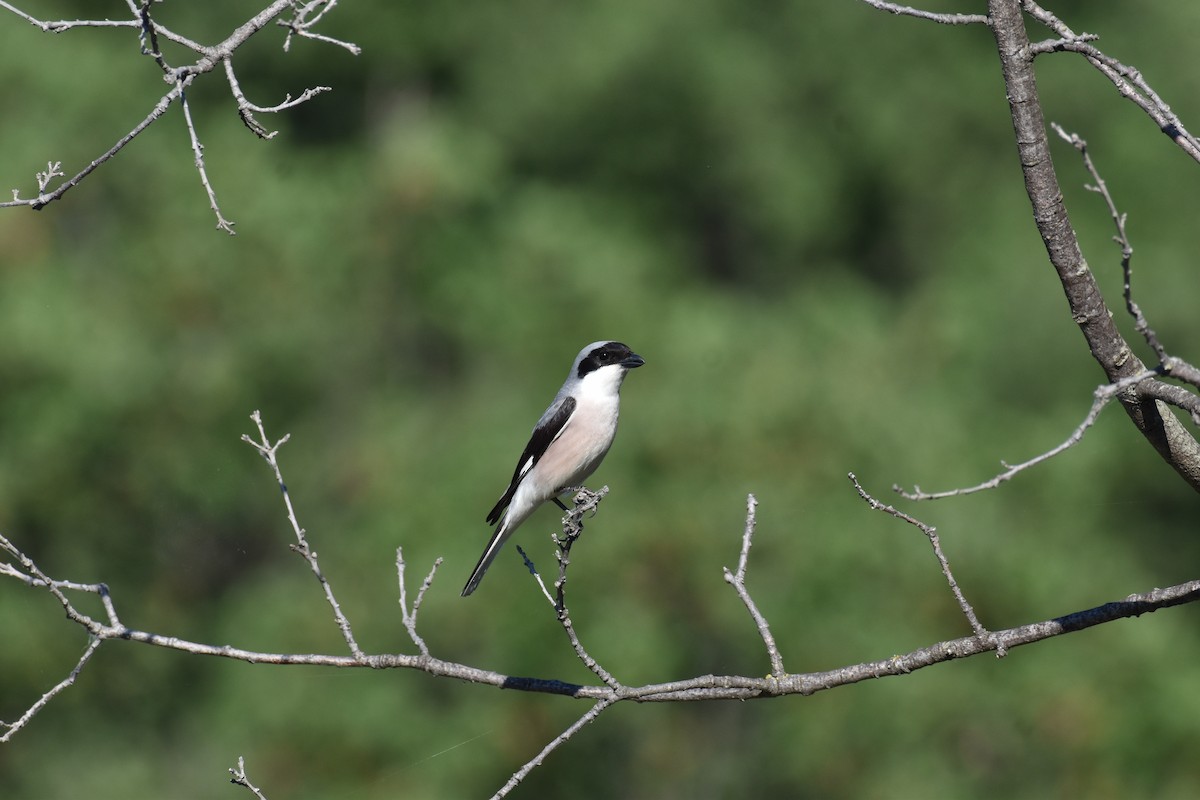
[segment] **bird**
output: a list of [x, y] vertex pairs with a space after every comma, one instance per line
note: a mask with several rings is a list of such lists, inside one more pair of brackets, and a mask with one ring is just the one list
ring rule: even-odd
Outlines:
[[563, 385], [534, 427], [528, 443], [521, 454], [509, 485], [485, 519], [496, 528], [461, 594], [464, 598], [474, 592], [504, 543], [537, 508], [550, 499], [566, 510], [558, 496], [571, 487], [578, 486], [595, 471], [612, 445], [617, 429], [621, 386], [629, 370], [642, 366], [645, 360], [621, 342], [601, 340], [588, 345], [579, 352]]

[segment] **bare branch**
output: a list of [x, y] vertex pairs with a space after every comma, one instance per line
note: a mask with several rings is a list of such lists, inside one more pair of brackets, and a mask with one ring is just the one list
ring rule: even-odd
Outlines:
[[1131, 259], [1134, 252], [1126, 231], [1127, 216], [1119, 211], [1104, 180], [1095, 165], [1088, 150], [1086, 141], [1074, 133], [1068, 134], [1057, 122], [1051, 122], [1050, 126], [1062, 139], [1070, 144], [1080, 153], [1085, 167], [1096, 183], [1085, 187], [1089, 190], [1101, 195], [1105, 202], [1116, 228], [1114, 240], [1121, 249], [1121, 263], [1124, 280], [1123, 293], [1127, 311], [1135, 319], [1135, 328], [1145, 339], [1156, 355], [1160, 364], [1164, 363], [1168, 357], [1155, 332], [1151, 329], [1138, 304], [1132, 299], [1131, 282]]
[[[142, 23], [138, 8], [133, 2], [126, 2], [132, 18], [117, 20], [106, 19], [98, 20], [66, 20], [44, 21], [35, 18], [4, 0], [0, 0], [0, 7], [13, 13], [45, 32], [55, 34], [77, 28], [142, 28]], [[155, 23], [155, 28], [158, 35], [195, 52], [200, 53], [205, 49], [203, 45]]]
[[77, 27], [138, 27], [139, 23], [133, 20], [68, 20], [42, 21], [17, 8], [8, 2], [0, 0], [0, 7], [20, 17], [44, 32], [53, 33], [59, 33]]
[[335, 597], [331, 586], [321, 571], [318, 561], [317, 553], [310, 548], [304, 531], [299, 525], [287, 487], [283, 480], [276, 456], [279, 447], [288, 441], [290, 434], [286, 434], [272, 446], [263, 427], [260, 411], [256, 410], [252, 413], [251, 418], [257, 426], [260, 438], [257, 442], [248, 435], [243, 434], [242, 439], [257, 450], [272, 468], [283, 496], [289, 520], [298, 543], [291, 548], [306, 560], [322, 588], [334, 614], [335, 620], [350, 650], [358, 661], [366, 657], [354, 638], [349, 621], [343, 613]]
[[747, 517], [743, 535], [742, 544], [736, 573], [731, 572], [727, 567], [723, 571], [725, 581], [732, 585], [753, 619], [766, 648], [771, 665], [771, 675], [779, 679], [786, 674], [781, 654], [765, 618], [750, 595], [745, 584], [748, 558], [756, 523], [756, 513], [757, 501], [754, 495], [750, 494], [747, 499]]
[[[1159, 381], [1148, 381], [1138, 387], [1139, 396], [1160, 401], [1179, 408], [1188, 412], [1194, 424], [1200, 427], [1200, 397], [1182, 387], [1166, 384]], [[1187, 365], [1195, 373], [1197, 368]]]
[[312, 0], [305, 3], [293, 2], [297, 13], [290, 19], [278, 20], [276, 24], [286, 28], [288, 33], [282, 48], [287, 52], [290, 48], [292, 35], [294, 35], [341, 47], [357, 57], [361, 52], [361, 48], [354, 44], [316, 33], [311, 30], [323, 17], [337, 5], [338, 0]]
[[897, 15], [909, 16], [948, 25], [982, 24], [990, 24], [987, 15], [972, 14], [940, 13], [926, 11], [882, 0], [862, 0], [867, 4], [877, 9]]
[[545, 597], [550, 605], [557, 609], [555, 600], [547, 588], [546, 585], [532, 560], [520, 545], [515, 545], [517, 551], [522, 558], [526, 567], [539, 586]]
[[3, 732], [0, 736], [0, 743], [6, 743], [55, 697], [74, 683], [84, 667], [102, 643], [103, 639], [93, 637], [79, 660], [68, 676], [53, 687], [24, 712], [22, 716], [12, 723], [0, 721], [0, 728]]
[[979, 621], [972, 606], [966, 599], [953, 575], [947, 559], [943, 551], [935, 528], [890, 505], [884, 504], [865, 491], [853, 473], [849, 473], [849, 478], [859, 495], [874, 510], [882, 512], [915, 526], [925, 534], [931, 544], [942, 571], [954, 596], [976, 636], [982, 642], [990, 645], [995, 649], [998, 659], [1007, 655], [1004, 643], [994, 637]]
[[1012, 466], [1003, 463], [1005, 470], [992, 478], [974, 486], [932, 493], [923, 492], [918, 485], [911, 492], [907, 492], [897, 485], [892, 488], [904, 498], [910, 500], [933, 500], [967, 495], [997, 487], [1023, 471], [1050, 459], [1079, 443], [1088, 429], [1094, 425], [1099, 414], [1109, 402], [1123, 392], [1158, 375], [1158, 371], [1147, 369], [1112, 384], [1104, 384], [1096, 388], [1093, 393], [1094, 399], [1092, 405], [1084, 419], [1061, 444], [1026, 461]]
[[[89, 164], [82, 170], [47, 194], [44, 186], [39, 188], [39, 197], [30, 199], [21, 199], [17, 190], [13, 190], [13, 201], [0, 202], [0, 207], [29, 206], [38, 211], [59, 198], [119, 152], [151, 124], [161, 117], [173, 102], [181, 96], [178, 84], [159, 100], [148, 116], [144, 119], [128, 133], [123, 136], [107, 151]], [[190, 81], [189, 77], [182, 82], [186, 85]]]
[[1073, 49], [1073, 45], [1099, 40], [1099, 35], [1084, 33], [1075, 36], [1050, 39], [1031, 44], [1029, 49], [1031, 54], [1038, 55], [1053, 52], [1063, 52]]
[[[1035, 222], [1064, 291], [1072, 317], [1086, 339], [1091, 354], [1104, 371], [1109, 383], [1116, 383], [1146, 369], [1118, 330], [1080, 247], [1078, 238], [1069, 220], [1051, 157], [1022, 8], [1037, 9], [1030, 0], [988, 0], [989, 17], [1001, 64], [1020, 163]], [[1132, 389], [1118, 397], [1129, 418], [1162, 458], [1194, 489], [1200, 490], [1200, 443], [1165, 406], [1140, 398]], [[1065, 25], [1055, 31], [1065, 37], [1075, 36]]]
[[1178, 117], [1137, 70], [1107, 55], [1091, 44], [1097, 37], [1086, 34], [1076, 34], [1060, 19], [1033, 0], [1018, 0], [1023, 10], [1062, 37], [1054, 47], [1046, 48], [1045, 43], [1029, 46], [1027, 51], [1031, 57], [1049, 51], [1068, 51], [1080, 53], [1114, 85], [1120, 95], [1128, 99], [1144, 111], [1166, 135], [1194, 160], [1200, 161], [1200, 142], [1186, 128]]
[[251, 791], [258, 800], [267, 800], [266, 796], [256, 787], [250, 782], [245, 770], [244, 757], [239, 756], [237, 767], [228, 769], [231, 775], [231, 783], [245, 787]]
[[1000, 645], [1008, 649], [1168, 607], [1200, 601], [1200, 579], [1143, 594], [1041, 622], [992, 632], [990, 641], [981, 641], [976, 635], [937, 643], [906, 654], [818, 673], [788, 674], [784, 678], [708, 675], [677, 681], [636, 687], [624, 686], [619, 692], [608, 686], [587, 686], [552, 680], [508, 675], [433, 658], [400, 654], [367, 655], [363, 659], [342, 655], [258, 652], [227, 646], [215, 646], [123, 627], [97, 626], [96, 637], [102, 639], [118, 639], [200, 655], [232, 659], [257, 664], [300, 665], [374, 669], [408, 669], [502, 689], [568, 696], [582, 699], [651, 702], [709, 701], [719, 699], [744, 699], [795, 694], [806, 695], [870, 679], [903, 674], [938, 663], [996, 650]]
[[[1200, 581], [1194, 581], [1034, 624], [988, 633], [974, 621], [977, 635], [938, 643], [906, 654], [817, 673], [770, 675], [765, 677], [710, 675], [631, 688], [614, 682], [594, 687], [560, 681], [508, 675], [435, 658], [429, 655], [367, 654], [342, 655], [258, 652], [228, 646], [215, 646], [133, 629], [119, 623], [114, 609], [107, 625], [76, 611], [63, 591], [94, 591], [106, 598], [104, 586], [53, 580], [1, 535], [0, 546], [21, 565], [2, 564], [0, 574], [49, 591], [66, 609], [70, 620], [88, 630], [97, 642], [116, 639], [191, 653], [264, 664], [332, 666], [345, 668], [410, 669], [434, 675], [503, 689], [560, 695], [596, 701], [601, 705], [554, 741], [514, 777], [518, 781], [543, 758], [611, 703], [631, 700], [637, 702], [692, 702], [811, 694], [855, 682], [908, 673], [924, 667], [985, 652], [1002, 653], [1011, 648], [1123, 618], [1200, 600]], [[957, 588], [933, 530], [893, 509], [889, 512], [921, 528], [930, 537], [947, 578], [965, 610], [969, 609]], [[85, 654], [70, 679], [34, 704], [35, 708], [22, 717], [21, 725], [71, 682], [90, 655]], [[260, 429], [261, 442], [252, 443], [275, 468], [274, 453], [287, 437], [272, 445]], [[595, 504], [595, 494], [578, 497], [575, 514]], [[413, 605], [414, 613], [433, 575], [432, 570]], [[293, 522], [300, 538], [304, 532]], [[287, 501], [286, 488], [277, 474]], [[867, 498], [882, 510], [889, 509]]]
[[203, 156], [203, 147], [194, 126], [182, 79], [177, 85], [179, 89], [182, 108], [194, 156], [194, 164], [199, 174], [203, 186], [209, 198], [210, 206], [217, 219], [217, 228], [226, 232], [231, 235], [236, 235], [233, 229], [234, 223], [229, 221], [224, 218], [219, 208], [216, 196], [208, 177]]
[[606, 485], [594, 493], [585, 487], [574, 487], [575, 494], [573, 506], [562, 519], [562, 535], [553, 535], [552, 539], [556, 546], [556, 556], [559, 566], [559, 578], [555, 583], [556, 597], [552, 598], [535, 566], [524, 550], [518, 547], [521, 557], [555, 610], [556, 616], [580, 661], [609, 687], [619, 692], [624, 689], [623, 685], [592, 657], [583, 646], [575, 630], [566, 605], [565, 596], [570, 549], [583, 533], [583, 516], [588, 512], [594, 512], [609, 490]]
[[307, 89], [298, 97], [294, 99], [288, 94], [283, 102], [275, 106], [263, 107], [250, 102], [245, 96], [236, 77], [231, 57], [224, 59], [226, 76], [233, 95], [238, 105], [238, 113], [244, 124], [261, 139], [272, 139], [279, 131], [268, 131], [254, 118], [253, 113], [276, 113], [297, 106], [322, 93], [333, 90], [329, 87], [318, 86]]
[[556, 546], [556, 559], [559, 565], [559, 579], [555, 582], [556, 594], [555, 608], [562, 610], [565, 606], [565, 588], [567, 579], [566, 575], [571, 547], [583, 532], [583, 515], [589, 512], [594, 512], [609, 490], [607, 485], [594, 492], [580, 485], [580, 487], [568, 487], [565, 491], [575, 491], [572, 509], [563, 517], [562, 535], [553, 535], [552, 539]]
[[429, 573], [423, 582], [410, 608], [407, 603], [405, 575], [405, 564], [402, 554], [402, 548], [397, 547], [396, 560], [399, 588], [399, 601], [402, 611], [402, 621], [412, 641], [418, 648], [422, 655], [429, 657], [431, 652], [424, 640], [417, 632], [416, 627], [417, 615], [426, 592], [430, 588], [436, 572], [443, 562], [442, 557], [436, 559]]
[[[241, 91], [229, 63], [232, 54], [254, 34], [290, 8], [296, 9], [296, 18], [289, 22], [289, 41], [292, 33], [343, 47], [356, 54], [361, 51], [357, 46], [312, 32], [310, 28], [336, 5], [336, 0], [322, 0], [301, 5], [294, 0], [276, 0], [237, 28], [218, 45], [209, 47], [177, 34], [154, 21], [150, 14], [151, 0], [125, 0], [132, 18], [124, 20], [76, 20], [42, 21], [18, 9], [10, 3], [0, 0], [0, 8], [13, 13], [44, 31], [57, 33], [77, 27], [117, 27], [138, 29], [141, 52], [152, 57], [165, 79], [173, 88], [157, 103], [148, 116], [107, 151], [71, 178], [49, 191], [49, 178], [65, 176], [60, 165], [43, 180], [39, 172], [39, 189], [37, 198], [21, 198], [19, 190], [13, 190], [13, 200], [0, 203], [0, 208], [26, 206], [39, 210], [58, 199], [118, 153], [149, 125], [161, 117], [175, 100], [180, 100], [191, 141], [195, 164], [217, 220], [217, 228], [233, 235], [233, 223], [225, 219], [221, 213], [204, 165], [202, 149], [184, 92], [196, 77], [211, 71], [224, 61], [240, 118], [258, 136], [270, 139], [272, 135], [254, 119], [253, 114], [275, 112], [294, 107], [329, 89], [321, 86], [307, 89], [294, 100], [290, 95], [275, 107], [260, 107], [249, 102]], [[183, 46], [200, 56], [194, 64], [175, 68], [166, 62], [159, 46], [160, 37]]]
[[152, 0], [141, 0], [141, 4], [137, 9], [141, 30], [139, 37], [142, 47], [142, 54], [151, 56], [164, 74], [169, 75], [175, 70], [167, 64], [159, 46], [156, 26], [150, 17], [150, 7]]
[[492, 800], [505, 797], [523, 781], [533, 769], [541, 765], [548, 755], [571, 738], [581, 729], [589, 723], [595, 720], [614, 701], [607, 699], [601, 699], [587, 712], [574, 723], [542, 749], [536, 756], [520, 768], [493, 796]]

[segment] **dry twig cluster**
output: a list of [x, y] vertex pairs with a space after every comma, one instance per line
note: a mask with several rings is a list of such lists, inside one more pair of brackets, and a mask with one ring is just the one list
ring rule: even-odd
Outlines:
[[[205, 166], [202, 143], [196, 129], [186, 91], [197, 78], [219, 67], [223, 69], [241, 119], [248, 128], [263, 140], [273, 138], [278, 131], [269, 131], [256, 120], [255, 114], [276, 113], [296, 106], [323, 92], [331, 91], [330, 87], [318, 86], [306, 89], [296, 98], [289, 96], [274, 106], [260, 106], [247, 99], [239, 84], [233, 62], [233, 54], [255, 34], [273, 21], [288, 31], [282, 47], [287, 51], [294, 37], [306, 38], [341, 47], [356, 55], [361, 51], [356, 45], [317, 33], [313, 29], [337, 4], [340, 0], [276, 0], [231, 32], [227, 38], [213, 46], [204, 45], [165, 27], [152, 17], [153, 0], [124, 0], [130, 15], [127, 19], [39, 20], [4, 0], [0, 0], [0, 8], [9, 11], [45, 32], [57, 34], [80, 28], [127, 28], [137, 32], [140, 54], [151, 58], [170, 88], [154, 106], [148, 115], [106, 151], [68, 179], [60, 162], [49, 162], [47, 170], [36, 174], [38, 188], [37, 197], [25, 198], [14, 188], [11, 201], [0, 202], [0, 207], [28, 206], [38, 210], [57, 200], [122, 150], [138, 135], [161, 117], [177, 102], [182, 107], [195, 165], [220, 229], [232, 235], [234, 223], [223, 216]], [[177, 66], [168, 62], [159, 45], [162, 40], [181, 46], [199, 57], [193, 63]], [[65, 178], [56, 186], [50, 185], [54, 178]]]

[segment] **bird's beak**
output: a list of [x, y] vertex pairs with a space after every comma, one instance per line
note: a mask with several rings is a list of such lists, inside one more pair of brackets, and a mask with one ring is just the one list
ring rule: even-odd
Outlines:
[[620, 362], [619, 362], [623, 367], [631, 369], [642, 366], [645, 362], [643, 358], [636, 354], [632, 354]]

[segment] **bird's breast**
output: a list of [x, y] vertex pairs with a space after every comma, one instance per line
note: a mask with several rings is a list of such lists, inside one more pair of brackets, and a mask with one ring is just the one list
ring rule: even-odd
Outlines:
[[618, 403], [590, 399], [580, 404], [559, 437], [553, 442], [537, 465], [538, 469], [556, 489], [581, 483], [595, 470], [611, 446], [616, 433], [618, 416]]

